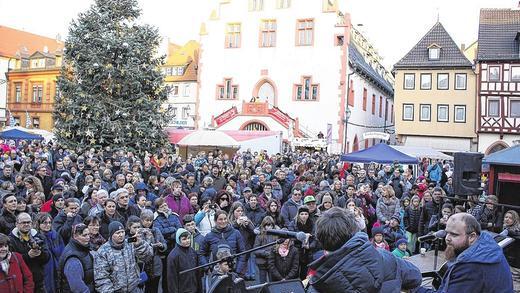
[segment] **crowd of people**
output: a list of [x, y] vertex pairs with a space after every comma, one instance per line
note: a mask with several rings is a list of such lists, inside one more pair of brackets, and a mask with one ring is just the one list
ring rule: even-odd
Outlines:
[[[1, 158], [0, 163], [0, 292], [159, 292], [201, 292], [224, 274], [258, 283], [295, 279], [306, 280], [317, 273], [310, 265], [324, 256], [326, 250], [316, 236], [317, 224], [325, 213], [336, 206], [352, 213], [358, 230], [366, 233], [373, 247], [391, 252], [396, 258], [405, 259], [419, 252], [421, 248], [432, 249], [428, 244], [419, 245], [417, 237], [445, 228], [452, 215], [464, 212], [474, 215], [482, 229], [497, 232], [507, 229], [510, 236], [518, 237], [520, 233], [520, 218], [515, 210], [504, 211], [493, 204], [499, 202], [495, 195], [475, 195], [474, 201], [460, 202], [444, 198], [454, 195], [449, 162], [422, 160], [417, 169], [397, 163], [385, 165], [372, 164], [358, 165], [340, 161], [338, 156], [319, 152], [299, 151], [270, 155], [264, 152], [238, 151], [231, 155], [215, 150], [182, 158], [165, 150], [139, 157], [129, 151], [105, 149], [69, 150], [55, 143], [0, 141]], [[305, 241], [289, 239], [231, 260], [231, 255], [275, 242], [278, 238], [267, 233], [272, 228], [306, 233]], [[506, 254], [516, 283], [520, 278], [520, 261], [516, 245]], [[216, 260], [223, 260], [215, 266], [182, 274], [180, 272]]]

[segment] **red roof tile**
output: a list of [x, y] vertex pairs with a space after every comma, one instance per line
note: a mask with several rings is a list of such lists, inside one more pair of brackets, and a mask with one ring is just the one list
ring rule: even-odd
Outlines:
[[48, 49], [48, 52], [54, 52], [64, 47], [64, 43], [55, 39], [31, 33], [0, 25], [0, 46], [0, 56], [13, 58], [16, 57], [16, 53], [23, 47], [27, 48], [27, 51], [31, 53], [37, 51], [43, 51], [45, 45]]

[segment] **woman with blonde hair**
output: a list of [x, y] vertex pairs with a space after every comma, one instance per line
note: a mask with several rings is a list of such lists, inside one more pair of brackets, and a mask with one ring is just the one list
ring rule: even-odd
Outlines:
[[504, 215], [503, 225], [504, 229], [508, 231], [508, 237], [514, 238], [515, 240], [512, 244], [504, 248], [504, 253], [510, 266], [511, 271], [513, 280], [514, 292], [520, 292], [520, 217], [518, 213], [513, 210], [508, 210]]
[[378, 221], [380, 225], [388, 225], [392, 216], [396, 215], [399, 216], [400, 212], [400, 201], [395, 195], [394, 189], [389, 185], [387, 185], [382, 188], [382, 197], [378, 199], [376, 206], [376, 213]]

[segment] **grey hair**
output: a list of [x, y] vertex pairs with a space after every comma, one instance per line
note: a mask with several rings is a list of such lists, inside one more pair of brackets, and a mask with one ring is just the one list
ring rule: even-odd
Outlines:
[[154, 214], [151, 210], [147, 209], [145, 209], [141, 211], [140, 219], [143, 220], [149, 219], [152, 220], [154, 219]]

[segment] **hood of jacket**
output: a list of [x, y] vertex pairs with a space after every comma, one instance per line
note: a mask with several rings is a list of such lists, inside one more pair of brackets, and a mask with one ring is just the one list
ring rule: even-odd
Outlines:
[[388, 270], [390, 274], [395, 274], [395, 267], [383, 268], [382, 264], [383, 260], [379, 253], [368, 240], [368, 235], [362, 232], [358, 232], [339, 249], [326, 255], [310, 264], [311, 269], [316, 270], [316, 274], [310, 279], [310, 284], [321, 292], [378, 292], [387, 276], [384, 270]]
[[[11, 233], [17, 238], [20, 239], [20, 232], [18, 228], [16, 226], [12, 231]], [[32, 228], [31, 229], [29, 232], [30, 236], [34, 237], [37, 233], [37, 230]]]
[[183, 228], [179, 228], [176, 232], [175, 238], [176, 242], [180, 247], [181, 245], [180, 236], [184, 233], [188, 232], [187, 230]]
[[492, 264], [501, 262], [503, 257], [502, 250], [491, 235], [488, 232], [482, 231], [477, 241], [458, 256], [455, 263], [473, 263]]

